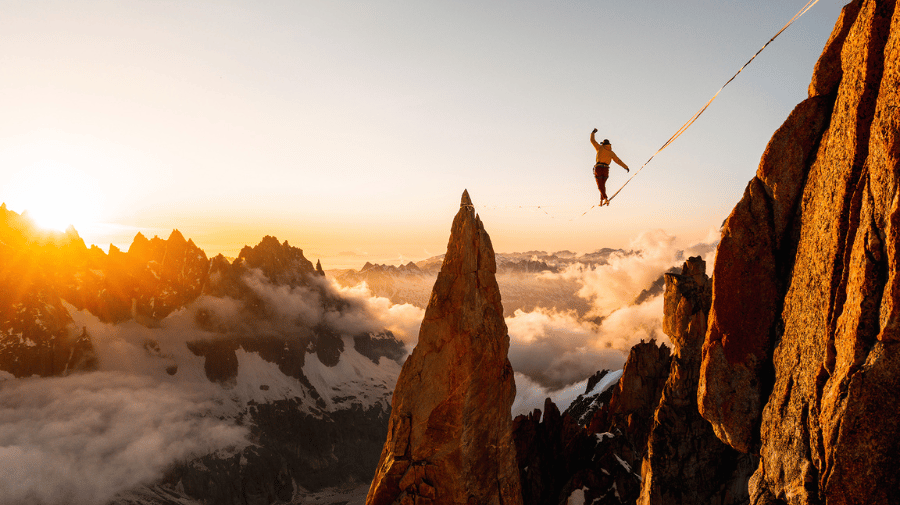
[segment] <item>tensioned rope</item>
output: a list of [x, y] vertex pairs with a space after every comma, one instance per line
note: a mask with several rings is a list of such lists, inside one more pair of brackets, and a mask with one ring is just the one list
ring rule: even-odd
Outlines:
[[[673, 135], [637, 170], [624, 183], [608, 200], [610, 201], [615, 198], [628, 183], [658, 154], [666, 148], [692, 125], [717, 97], [724, 88], [729, 84], [772, 42], [794, 22], [809, 10], [819, 0], [808, 0], [807, 4], [799, 11], [773, 36], [722, 86], [708, 102], [701, 108]], [[579, 217], [582, 217], [592, 209], [598, 206], [596, 203]]]

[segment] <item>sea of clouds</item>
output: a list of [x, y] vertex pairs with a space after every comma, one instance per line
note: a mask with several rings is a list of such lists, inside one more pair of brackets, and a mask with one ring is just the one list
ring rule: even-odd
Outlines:
[[[250, 321], [238, 300], [205, 296], [160, 322], [149, 326], [131, 321], [117, 325], [103, 323], [91, 314], [68, 307], [77, 327], [87, 327], [97, 354], [100, 371], [57, 378], [12, 379], [8, 374], [0, 374], [0, 469], [0, 490], [5, 504], [72, 504], [103, 503], [122, 491], [160, 479], [173, 464], [215, 451], [235, 451], [248, 443], [248, 432], [228, 417], [229, 392], [205, 379], [201, 358], [193, 355], [184, 343], [221, 336], [201, 328], [194, 319], [198, 308], [215, 313], [217, 320], [247, 336], [325, 323], [348, 336], [388, 328], [412, 350], [426, 309], [408, 303], [396, 304], [383, 297], [373, 296], [366, 286], [342, 287], [324, 278], [317, 287], [292, 287], [273, 285], [262, 275], [254, 272], [245, 279], [248, 286], [271, 309], [269, 318]], [[516, 414], [543, 407], [544, 397], [573, 399], [586, 379], [600, 369], [620, 370], [632, 345], [646, 339], [668, 342], [661, 330], [662, 295], [635, 305], [635, 298], [671, 267], [680, 265], [688, 256], [703, 256], [710, 270], [718, 233], [689, 248], [676, 247], [676, 238], [659, 230], [638, 235], [629, 246], [630, 253], [614, 253], [606, 265], [575, 264], [558, 273], [541, 273], [543, 283], [563, 283], [578, 291], [571, 295], [588, 304], [589, 310], [539, 307], [517, 310], [506, 319], [510, 338], [509, 357], [517, 376]], [[339, 296], [347, 302], [336, 305], [323, 303], [322, 294]], [[179, 372], [173, 377], [166, 370], [177, 363]]]
[[[661, 230], [642, 232], [622, 252], [614, 252], [603, 266], [577, 262], [556, 273], [527, 274], [539, 277], [542, 283], [571, 286], [574, 291], [570, 296], [588, 303], [588, 311], [555, 307], [532, 307], [527, 310], [518, 309], [506, 319], [510, 340], [509, 358], [517, 377], [517, 414], [543, 407], [544, 398], [570, 397], [570, 388], [583, 388], [587, 378], [602, 369], [614, 370], [621, 369], [632, 346], [642, 341], [653, 340], [668, 344], [668, 337], [662, 332], [663, 298], [661, 293], [636, 304], [636, 298], [672, 267], [679, 268], [688, 257], [699, 256], [707, 262], [707, 273], [711, 275], [715, 249], [719, 240], [719, 231], [711, 230], [707, 237], [687, 247], [679, 247], [677, 238]], [[364, 283], [350, 288], [335, 288], [367, 305], [370, 312], [380, 323], [391, 329], [413, 349], [425, 309], [411, 304], [393, 304], [389, 299], [372, 295]], [[507, 279], [501, 281], [501, 297]]]
[[[194, 356], [185, 343], [223, 337], [218, 333], [203, 329], [195, 319], [199, 309], [215, 314], [214, 320], [242, 337], [265, 336], [277, 332], [295, 332], [299, 337], [310, 334], [314, 325], [325, 324], [347, 336], [391, 327], [404, 339], [415, 339], [414, 319], [421, 321], [421, 309], [392, 305], [356, 294], [341, 304], [323, 304], [323, 296], [339, 295], [330, 282], [318, 278], [312, 287], [275, 285], [258, 272], [251, 272], [244, 280], [255, 296], [264, 301], [269, 314], [263, 318], [251, 318], [240, 300], [204, 296], [161, 321], [150, 325], [131, 321], [118, 324], [105, 323], [89, 313], [66, 304], [77, 329], [86, 328], [98, 359], [99, 371], [73, 374], [65, 377], [16, 379], [7, 373], [0, 373], [0, 492], [0, 503], [7, 505], [104, 504], [123, 491], [161, 479], [175, 464], [218, 451], [228, 455], [250, 444], [248, 428], [236, 425], [234, 418], [250, 398], [241, 398], [242, 388], [227, 389], [206, 380], [202, 357]], [[277, 388], [264, 393], [257, 385], [249, 389], [257, 394], [273, 394]], [[293, 382], [302, 389], [296, 380], [282, 376], [283, 381]], [[175, 376], [168, 372], [177, 365]]]

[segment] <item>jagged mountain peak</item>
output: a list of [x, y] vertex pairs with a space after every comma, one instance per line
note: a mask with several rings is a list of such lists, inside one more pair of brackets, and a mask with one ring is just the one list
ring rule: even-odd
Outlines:
[[467, 189], [462, 193], [461, 202], [461, 207], [472, 207], [473, 205], [470, 197], [468, 193]]
[[177, 229], [173, 229], [167, 240], [170, 243], [185, 243], [187, 242], [185, 238], [181, 232]]
[[145, 235], [141, 232], [137, 232], [133, 239], [128, 251], [129, 253], [133, 250], [141, 250], [145, 248], [149, 242]]
[[404, 365], [394, 392], [389, 432], [367, 500], [369, 505], [414, 502], [455, 503], [504, 503], [512, 505], [522, 503], [513, 445], [510, 411], [515, 395], [515, 383], [507, 355], [509, 340], [495, 275], [496, 269], [490, 240], [471, 206], [462, 205], [454, 219], [446, 254], [421, 326], [417, 346]]
[[235, 263], [243, 263], [249, 268], [259, 268], [265, 276], [273, 282], [295, 286], [306, 284], [309, 275], [315, 275], [315, 267], [304, 255], [302, 249], [290, 246], [287, 241], [280, 243], [276, 237], [267, 235], [254, 247], [246, 246], [241, 250]]

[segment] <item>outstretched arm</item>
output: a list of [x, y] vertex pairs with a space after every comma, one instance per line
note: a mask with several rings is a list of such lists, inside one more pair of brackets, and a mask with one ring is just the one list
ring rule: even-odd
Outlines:
[[611, 152], [612, 156], [612, 158], [615, 162], [621, 166], [628, 172], [630, 171], [628, 167], [625, 163], [620, 160], [614, 152]]
[[600, 150], [600, 146], [595, 139], [595, 134], [598, 130], [596, 128], [591, 132], [590, 139], [591, 143], [595, 148], [595, 149], [599, 151]]

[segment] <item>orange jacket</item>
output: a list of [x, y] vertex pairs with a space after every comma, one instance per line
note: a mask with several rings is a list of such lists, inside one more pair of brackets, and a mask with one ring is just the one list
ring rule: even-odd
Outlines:
[[618, 158], [616, 154], [612, 151], [611, 144], [601, 145], [595, 139], [595, 134], [593, 131], [590, 136], [590, 141], [597, 151], [596, 162], [601, 163], [610, 164], [611, 161], [614, 161], [628, 171], [628, 166]]

